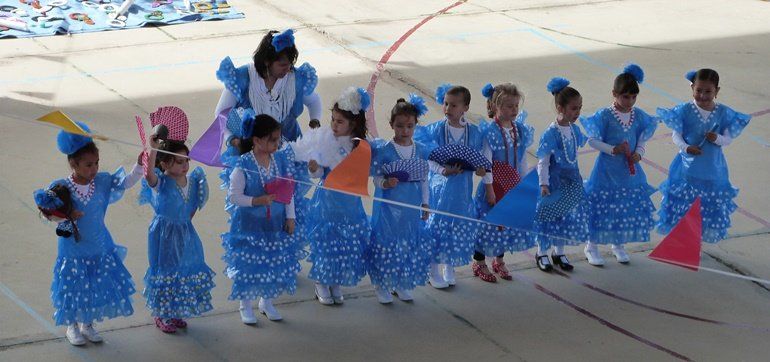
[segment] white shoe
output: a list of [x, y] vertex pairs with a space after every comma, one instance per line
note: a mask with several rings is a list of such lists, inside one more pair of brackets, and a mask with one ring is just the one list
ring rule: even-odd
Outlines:
[[584, 252], [589, 264], [595, 266], [602, 266], [606, 263], [598, 251], [598, 247], [594, 244], [592, 245], [588, 245], [584, 248]]
[[442, 274], [440, 271], [439, 264], [431, 263], [430, 265], [429, 278], [429, 282], [431, 286], [437, 289], [443, 289], [448, 287], [449, 285], [444, 279]]
[[257, 323], [257, 320], [252, 308], [250, 301], [241, 300], [239, 309], [242, 322], [248, 325], [253, 325]]
[[84, 337], [89, 341], [93, 343], [98, 343], [103, 342], [103, 339], [98, 332], [94, 329], [93, 324], [80, 324], [80, 334]]
[[280, 314], [275, 308], [272, 303], [272, 299], [260, 298], [258, 305], [259, 312], [265, 315], [269, 320], [274, 321], [278, 321], [282, 320], [282, 316]]
[[617, 260], [620, 263], [626, 264], [630, 262], [630, 258], [625, 249], [622, 245], [613, 245], [611, 249]]
[[444, 264], [443, 273], [444, 280], [446, 281], [449, 286], [453, 286], [456, 285], [456, 280], [454, 268], [451, 264]]
[[66, 337], [70, 344], [77, 346], [81, 346], [86, 344], [86, 340], [81, 333], [79, 328], [77, 324], [69, 325], [66, 331]]
[[413, 297], [410, 290], [400, 289], [396, 289], [396, 294], [399, 299], [406, 302], [409, 301], [413, 301]]
[[376, 294], [378, 301], [382, 304], [388, 304], [392, 303], [393, 299], [389, 291], [385, 290], [385, 289], [378, 286], [375, 289]]
[[315, 286], [315, 293], [317, 298], [321, 304], [326, 305], [333, 305], [334, 301], [330, 292], [329, 286], [316, 283]]
[[339, 285], [333, 285], [330, 287], [331, 295], [332, 300], [333, 298], [333, 303], [338, 304], [342, 304], [344, 303], [344, 299], [343, 294]]

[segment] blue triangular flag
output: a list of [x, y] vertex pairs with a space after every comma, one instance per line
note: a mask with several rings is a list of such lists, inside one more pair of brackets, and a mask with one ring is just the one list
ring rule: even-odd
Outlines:
[[484, 220], [500, 225], [516, 229], [532, 230], [536, 211], [536, 206], [540, 189], [538, 176], [536, 171], [532, 170], [523, 178], [517, 186], [512, 189], [494, 206], [490, 210], [484, 218]]

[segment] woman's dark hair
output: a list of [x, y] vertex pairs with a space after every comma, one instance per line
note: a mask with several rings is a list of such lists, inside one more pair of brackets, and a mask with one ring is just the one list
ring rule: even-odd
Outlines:
[[189, 155], [189, 149], [184, 142], [171, 140], [165, 140], [161, 142], [159, 150], [170, 152], [171, 153], [161, 152], [157, 154], [155, 167], [160, 169], [161, 171], [165, 171], [162, 166], [161, 162], [169, 163], [174, 161], [176, 156], [170, 153], [180, 154], [183, 151]]
[[281, 130], [281, 124], [271, 116], [266, 114], [261, 114], [256, 116], [251, 123], [253, 126], [251, 134], [251, 137], [245, 137], [241, 139], [239, 146], [240, 155], [251, 151], [254, 146], [252, 136], [260, 139], [268, 136], [277, 130]]
[[267, 77], [267, 71], [268, 65], [284, 57], [293, 65], [294, 65], [298, 57], [298, 51], [295, 45], [285, 48], [279, 52], [276, 52], [272, 44], [273, 36], [280, 32], [273, 30], [271, 30], [263, 37], [258, 47], [253, 54], [253, 62], [257, 72], [263, 79]]
[[340, 113], [346, 119], [350, 121], [351, 125], [351, 137], [357, 138], [366, 139], [366, 135], [367, 131], [366, 122], [365, 112], [360, 110], [358, 114], [354, 114], [351, 112], [346, 110], [340, 109], [337, 103], [335, 103], [332, 110]]
[[575, 89], [569, 86], [565, 86], [560, 92], [554, 93], [555, 103], [557, 106], [566, 107], [570, 101], [576, 98], [581, 97], [580, 93]]
[[50, 188], [50, 191], [54, 192], [57, 198], [61, 200], [63, 204], [61, 207], [57, 208], [57, 210], [65, 215], [67, 220], [71, 221], [72, 227], [72, 231], [76, 241], [79, 241], [80, 235], [76, 223], [75, 223], [72, 215], [75, 210], [70, 191], [68, 187], [63, 184], [57, 184]]
[[90, 142], [79, 149], [74, 153], [67, 156], [69, 162], [70, 161], [79, 162], [83, 155], [90, 153], [99, 156], [99, 151], [94, 142]]
[[692, 80], [693, 83], [698, 80], [712, 82], [717, 88], [719, 85], [719, 75], [715, 70], [707, 68], [703, 68], [698, 70], [695, 74], [694, 78]]
[[402, 115], [413, 116], [417, 124], [419, 116], [419, 110], [412, 104], [408, 102], [403, 98], [399, 98], [394, 106], [391, 111], [390, 123], [394, 122], [396, 117]]
[[626, 94], [630, 94], [634, 95], [639, 94], [640, 91], [638, 83], [636, 79], [632, 74], [628, 73], [621, 73], [615, 78], [613, 88], [613, 92], [619, 95]]
[[465, 87], [463, 86], [454, 86], [447, 90], [446, 95], [461, 96], [463, 97], [463, 103], [465, 106], [469, 106], [471, 102], [471, 94], [469, 90]]

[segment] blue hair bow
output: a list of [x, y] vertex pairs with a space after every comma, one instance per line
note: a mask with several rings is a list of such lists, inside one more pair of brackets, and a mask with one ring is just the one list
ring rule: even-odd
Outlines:
[[289, 47], [293, 47], [295, 42], [294, 33], [294, 29], [288, 29], [281, 33], [274, 35], [272, 39], [271, 43], [277, 53]]
[[694, 83], [696, 74], [698, 72], [695, 70], [690, 70], [685, 74], [685, 78], [691, 82], [692, 83]]
[[444, 83], [439, 86], [436, 90], [435, 97], [436, 101], [440, 104], [443, 105], [446, 93], [452, 86], [452, 84], [448, 83]]
[[494, 93], [494, 87], [491, 83], [487, 83], [482, 89], [481, 92], [484, 97], [488, 99], [490, 99], [493, 97]]
[[555, 95], [560, 92], [570, 84], [570, 82], [568, 79], [561, 77], [554, 77], [548, 82], [547, 87], [548, 92]]
[[247, 108], [243, 113], [241, 117], [241, 135], [243, 139], [247, 139], [252, 137], [255, 123], [256, 112], [251, 108]]
[[360, 87], [356, 89], [358, 90], [357, 91], [360, 96], [360, 108], [362, 111], [366, 111], [369, 107], [371, 103], [371, 99], [367, 91]]
[[410, 93], [409, 96], [409, 103], [413, 105], [416, 108], [417, 112], [417, 116], [418, 118], [427, 113], [428, 109], [423, 98], [414, 93]]
[[633, 63], [629, 63], [629, 64], [625, 66], [622, 72], [624, 74], [629, 74], [633, 76], [637, 83], [643, 83], [644, 79], [644, 72], [642, 68], [638, 65]]
[[[63, 153], [69, 155], [73, 154], [83, 147], [92, 142], [92, 138], [78, 134], [69, 133], [62, 130], [57, 136], [57, 148]], [[88, 133], [92, 133], [90, 129], [84, 122], [76, 122], [82, 129]]]

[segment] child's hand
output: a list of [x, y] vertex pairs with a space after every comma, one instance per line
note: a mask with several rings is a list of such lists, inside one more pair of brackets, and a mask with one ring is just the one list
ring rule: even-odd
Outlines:
[[158, 149], [160, 146], [160, 140], [157, 135], [158, 134], [151, 134], [149, 138], [149, 143], [151, 148]]
[[642, 157], [639, 153], [635, 152], [631, 155], [631, 161], [634, 163], [639, 163]]
[[629, 152], [629, 146], [627, 142], [624, 142], [617, 145], [613, 148], [612, 153], [614, 155], [624, 155]]
[[486, 196], [486, 202], [487, 202], [489, 206], [494, 206], [496, 203], [496, 196], [494, 191], [492, 189], [491, 193], [490, 191], [487, 191]]
[[709, 142], [714, 143], [715, 143], [718, 137], [717, 133], [713, 132], [709, 132], [707, 133], [706, 134], [706, 138]]
[[295, 223], [295, 219], [286, 219], [284, 228], [287, 233], [289, 234], [293, 234], [295, 230], [296, 225]]
[[[427, 220], [429, 216], [430, 213], [427, 211], [423, 210], [422, 213], [422, 217], [421, 217], [423, 221]], [[429, 208], [429, 205], [427, 204], [422, 204], [421, 206], [424, 208]]]
[[308, 163], [308, 171], [309, 169], [310, 173], [314, 173], [318, 170], [319, 166], [317, 162], [316, 161], [311, 159]]
[[144, 153], [144, 151], [143, 151], [139, 153], [137, 159], [137, 163], [139, 166], [143, 166], [142, 157]]
[[687, 153], [693, 155], [701, 155], [702, 153], [701, 149], [699, 147], [695, 146], [688, 146], [686, 150]]
[[71, 212], [71, 216], [72, 220], [76, 220], [84, 216], [84, 212], [78, 210], [74, 210]]
[[541, 196], [546, 196], [550, 195], [550, 193], [548, 185], [541, 185]]
[[486, 169], [482, 167], [480, 167], [476, 169], [475, 174], [479, 177], [484, 177], [486, 174]]
[[443, 175], [449, 177], [447, 176], [451, 176], [459, 174], [463, 172], [462, 167], [461, 169], [459, 165], [446, 165], [443, 171]]
[[261, 196], [252, 198], [252, 206], [267, 206], [271, 205], [275, 198], [275, 195], [271, 194], [266, 194]]
[[230, 141], [230, 145], [236, 148], [238, 148], [240, 145], [240, 139], [236, 137], [233, 137]]
[[393, 188], [397, 186], [399, 182], [397, 178], [393, 177], [390, 177], [383, 182], [383, 187], [384, 189], [388, 189]]

